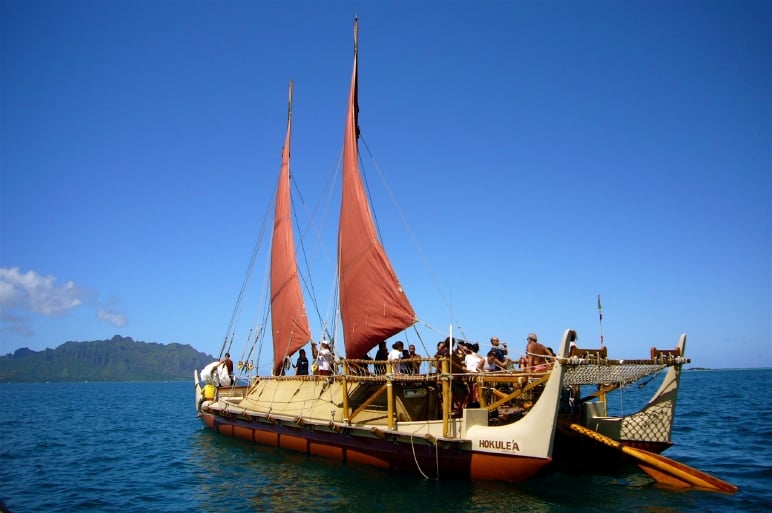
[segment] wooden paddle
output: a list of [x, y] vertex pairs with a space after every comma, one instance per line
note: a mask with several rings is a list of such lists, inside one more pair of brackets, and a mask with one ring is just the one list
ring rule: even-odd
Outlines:
[[632, 457], [641, 469], [658, 482], [670, 486], [680, 488], [694, 487], [712, 491], [719, 491], [729, 493], [737, 493], [737, 487], [729, 483], [689, 466], [658, 454], [628, 446], [590, 429], [575, 423], [570, 423], [569, 428], [594, 440], [616, 449]]

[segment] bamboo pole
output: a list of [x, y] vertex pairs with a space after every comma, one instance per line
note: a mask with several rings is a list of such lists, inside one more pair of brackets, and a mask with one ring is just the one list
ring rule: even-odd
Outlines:
[[620, 442], [578, 424], [573, 423], [568, 426], [574, 431], [626, 454], [633, 458], [642, 470], [660, 483], [681, 488], [688, 487], [694, 487], [714, 491], [733, 493], [737, 492], [737, 487], [729, 483], [687, 465], [655, 453], [625, 445]]
[[450, 367], [448, 359], [444, 359], [441, 364], [442, 393], [443, 403], [442, 407], [443, 429], [443, 437], [448, 439], [449, 433], [449, 422], [451, 411], [451, 399], [450, 395], [451, 391], [450, 382], [449, 369]]
[[381, 394], [387, 390], [387, 385], [383, 385], [369, 398], [365, 401], [352, 413], [351, 418], [352, 422], [357, 415], [363, 411], [378, 398]]
[[349, 416], [349, 400], [348, 393], [346, 376], [348, 375], [348, 364], [344, 359], [343, 364], [343, 372], [341, 377], [342, 399], [342, 414], [343, 420], [349, 424], [351, 420]]
[[392, 362], [387, 362], [387, 374], [386, 379], [387, 381], [386, 385], [387, 389], [387, 404], [388, 426], [389, 430], [394, 430], [394, 404], [393, 381], [393, 373], [394, 371]]

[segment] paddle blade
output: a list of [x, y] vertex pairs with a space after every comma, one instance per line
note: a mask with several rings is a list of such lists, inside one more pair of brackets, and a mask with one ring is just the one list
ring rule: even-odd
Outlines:
[[640, 449], [625, 447], [624, 452], [635, 457], [640, 468], [659, 483], [669, 487], [680, 488], [694, 487], [706, 490], [728, 493], [737, 493], [738, 487], [692, 467], [658, 454]]
[[693, 487], [713, 491], [719, 491], [727, 493], [733, 493], [737, 492], [737, 487], [692, 467], [655, 453], [625, 445], [620, 442], [588, 428], [571, 422], [569, 428], [585, 436], [622, 452], [634, 459], [636, 464], [651, 477], [661, 484], [677, 488], [684, 488]]

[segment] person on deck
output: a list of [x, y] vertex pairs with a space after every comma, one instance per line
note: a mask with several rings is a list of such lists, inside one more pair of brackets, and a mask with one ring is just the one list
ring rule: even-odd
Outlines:
[[503, 343], [503, 348], [500, 344], [499, 338], [495, 336], [490, 338], [491, 346], [491, 350], [496, 352], [496, 358], [498, 361], [505, 362], [507, 361], [508, 350], [506, 342]]
[[296, 363], [293, 367], [297, 368], [296, 375], [308, 375], [309, 371], [309, 361], [306, 355], [305, 349], [300, 349], [298, 358]]
[[234, 385], [235, 383], [234, 368], [234, 364], [230, 357], [230, 353], [225, 353], [225, 358], [220, 362], [225, 366], [227, 370], [230, 381], [230, 385]]
[[527, 369], [532, 372], [545, 372], [551, 368], [549, 361], [550, 356], [551, 358], [550, 352], [547, 347], [539, 343], [537, 335], [534, 333], [530, 333], [527, 338], [526, 355], [527, 353]]
[[[437, 344], [437, 351], [433, 357], [437, 359], [442, 358], [448, 358], [449, 354], [448, 346], [446, 341], [439, 341]], [[439, 373], [442, 371], [440, 362], [433, 362], [433, 366], [435, 370]]]
[[323, 340], [320, 345], [321, 347], [318, 351], [316, 348], [316, 344], [312, 342], [312, 353], [318, 366], [317, 375], [332, 375], [333, 364], [334, 358], [332, 353], [330, 350], [329, 341]]
[[577, 344], [578, 336], [576, 330], [569, 330], [569, 342], [570, 340], [569, 349], [569, 356], [573, 356], [578, 353], [579, 349]]
[[[378, 361], [387, 361], [389, 353], [387, 349], [386, 341], [381, 341], [378, 345], [378, 349], [376, 353], [375, 360]], [[374, 364], [374, 372], [378, 375], [382, 375], [386, 373], [386, 364]]]
[[[475, 343], [468, 343], [462, 346], [466, 354], [464, 358], [465, 372], [472, 373], [482, 372], [485, 361], [483, 357], [478, 354], [479, 348], [479, 344]], [[469, 384], [469, 395], [467, 405], [470, 407], [479, 407], [479, 392], [477, 384], [473, 382]]]
[[406, 371], [404, 365], [400, 363], [403, 358], [404, 348], [404, 344], [402, 341], [398, 341], [393, 344], [391, 352], [388, 355], [388, 360], [391, 364], [392, 373], [396, 374], [405, 373]]
[[416, 353], [416, 349], [414, 345], [410, 343], [408, 353], [408, 358], [411, 360], [406, 364], [408, 367], [408, 373], [415, 375], [420, 374], [421, 361], [420, 360], [421, 356]]
[[463, 345], [465, 352], [464, 363], [466, 372], [479, 372], [481, 371], [485, 361], [478, 353], [479, 349], [479, 344], [475, 343], [470, 344]]
[[485, 362], [483, 366], [482, 370], [486, 372], [494, 372], [502, 370], [506, 370], [507, 366], [505, 362], [498, 359], [498, 354], [493, 348], [487, 353]]

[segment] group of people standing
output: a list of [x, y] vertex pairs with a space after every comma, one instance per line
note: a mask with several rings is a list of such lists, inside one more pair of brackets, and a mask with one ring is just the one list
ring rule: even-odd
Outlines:
[[[525, 354], [516, 362], [508, 356], [507, 342], [501, 343], [498, 337], [494, 336], [490, 339], [491, 346], [485, 357], [481, 356], [479, 344], [458, 340], [454, 352], [454, 359], [461, 364], [464, 372], [494, 372], [513, 369], [516, 364], [521, 371], [532, 372], [542, 372], [550, 369], [555, 353], [549, 348], [540, 343], [535, 333], [529, 333], [526, 342]], [[392, 343], [392, 349], [388, 351], [386, 341], [381, 341], [375, 357], [375, 362], [390, 362], [393, 374], [420, 374], [422, 356], [416, 353], [415, 345], [410, 344], [406, 351], [403, 340]], [[318, 349], [316, 342], [311, 344], [313, 363], [311, 365], [304, 348], [299, 350], [297, 361], [292, 365], [296, 370], [295, 375], [309, 375], [310, 372], [317, 375], [330, 375], [334, 373], [334, 357], [328, 341], [323, 340]], [[444, 358], [450, 355], [450, 337], [437, 343], [437, 351], [433, 358]], [[388, 366], [384, 363], [374, 363], [372, 372], [377, 375], [386, 374]], [[367, 365], [357, 365], [354, 372], [370, 373]]]

